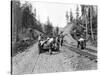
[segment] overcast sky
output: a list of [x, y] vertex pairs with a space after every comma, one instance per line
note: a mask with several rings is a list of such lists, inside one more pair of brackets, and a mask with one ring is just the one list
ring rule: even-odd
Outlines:
[[[58, 3], [43, 2], [41, 2], [31, 1], [30, 3], [32, 4], [33, 8], [36, 8], [37, 19], [41, 19], [39, 20], [43, 23], [46, 23], [47, 19], [48, 16], [54, 27], [55, 26], [63, 27], [67, 24], [66, 21], [67, 23], [66, 19], [65, 14], [66, 16], [66, 11], [69, 11], [69, 13], [71, 9], [75, 18], [76, 10], [77, 5], [73, 4]], [[79, 5], [79, 10], [81, 10], [79, 4], [78, 7]], [[25, 1], [21, 2], [23, 5], [24, 2]], [[80, 14], [81, 16], [81, 11]]]

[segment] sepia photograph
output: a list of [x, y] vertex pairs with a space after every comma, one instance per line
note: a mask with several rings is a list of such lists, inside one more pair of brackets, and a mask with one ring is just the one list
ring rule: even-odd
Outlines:
[[98, 22], [97, 24], [98, 18], [98, 6], [96, 5], [79, 4], [67, 3], [54, 2], [38, 1], [26, 0], [28, 1], [22, 0], [12, 0], [10, 1], [11, 7], [11, 74], [14, 75], [36, 74], [48, 73], [63, 72], [83, 71], [96, 70], [98, 69], [98, 56], [98, 52], [97, 48], [98, 44], [98, 37], [97, 39], [98, 33]]

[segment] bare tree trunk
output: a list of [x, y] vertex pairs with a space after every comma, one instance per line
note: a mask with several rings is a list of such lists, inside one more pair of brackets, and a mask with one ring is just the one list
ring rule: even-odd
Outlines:
[[90, 16], [91, 14], [90, 21], [91, 31], [91, 35], [93, 41], [94, 39], [93, 31], [92, 24], [92, 7], [90, 7]]
[[86, 22], [86, 40], [87, 38], [88, 33], [87, 26], [87, 16], [85, 14]]

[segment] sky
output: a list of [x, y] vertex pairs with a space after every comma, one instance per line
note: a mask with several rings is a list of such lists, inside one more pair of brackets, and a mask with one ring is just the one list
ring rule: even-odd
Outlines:
[[[36, 9], [36, 16], [38, 20], [40, 20], [41, 23], [46, 23], [47, 22], [47, 18], [48, 16], [51, 23], [52, 21], [53, 26], [56, 27], [56, 26], [61, 27], [65, 27], [67, 25], [66, 16], [65, 18], [66, 12], [66, 11], [70, 12], [71, 9], [73, 13], [74, 18], [76, 15], [76, 9], [77, 5], [73, 4], [58, 3], [45, 2], [31, 1], [32, 2], [28, 2], [32, 4], [34, 10], [35, 7]], [[81, 16], [81, 11], [80, 10], [81, 10], [79, 5], [78, 5], [79, 7], [79, 12]], [[26, 2], [24, 1], [21, 2], [22, 4]]]

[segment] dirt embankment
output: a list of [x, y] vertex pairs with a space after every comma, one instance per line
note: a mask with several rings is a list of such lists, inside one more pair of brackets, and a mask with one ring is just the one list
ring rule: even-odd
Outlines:
[[75, 39], [74, 40], [70, 34], [71, 28], [72, 30], [73, 24], [71, 23], [67, 25], [64, 29], [64, 30], [63, 34], [67, 36], [64, 37], [64, 39], [66, 42], [67, 43], [73, 45], [77, 45], [77, 41]]
[[[59, 72], [75, 71], [84, 70], [93, 70], [97, 69], [97, 63], [82, 56], [77, 53], [76, 54], [73, 50], [72, 52], [68, 47], [63, 46], [60, 48], [60, 52], [53, 52], [53, 54], [51, 55], [48, 54], [48, 52], [43, 53], [39, 55], [38, 52], [38, 47], [37, 43], [35, 44], [28, 49], [23, 52], [18, 54], [12, 58], [12, 71], [13, 75], [21, 75], [25, 74], [40, 73], [44, 73]], [[69, 33], [72, 26], [72, 23], [71, 25], [67, 25], [69, 26], [65, 29], [64, 34], [65, 34], [69, 35], [64, 38], [67, 42], [69, 44], [77, 44], [75, 40], [73, 39]]]
[[38, 49], [37, 45], [38, 47], [37, 43], [35, 44], [28, 49], [23, 52], [18, 54], [12, 58], [12, 74], [15, 75], [19, 75], [25, 73], [23, 72], [27, 72], [31, 73], [31, 69], [32, 69], [34, 65], [38, 55]]
[[40, 54], [39, 56], [38, 54], [38, 50], [37, 43], [34, 45], [26, 51], [17, 55], [14, 57], [13, 58], [13, 62], [12, 69], [13, 69], [12, 71], [13, 75], [21, 75], [25, 74], [40, 73], [44, 73], [59, 72], [75, 71], [80, 70], [87, 70], [96, 69], [97, 65], [96, 67], [96, 63], [93, 63], [95, 62], [89, 60], [89, 59], [82, 57], [78, 54], [72, 51], [65, 47], [64, 46], [59, 49], [61, 50], [59, 54], [59, 52], [53, 52], [52, 56], [51, 54], [50, 56], [48, 52]]

